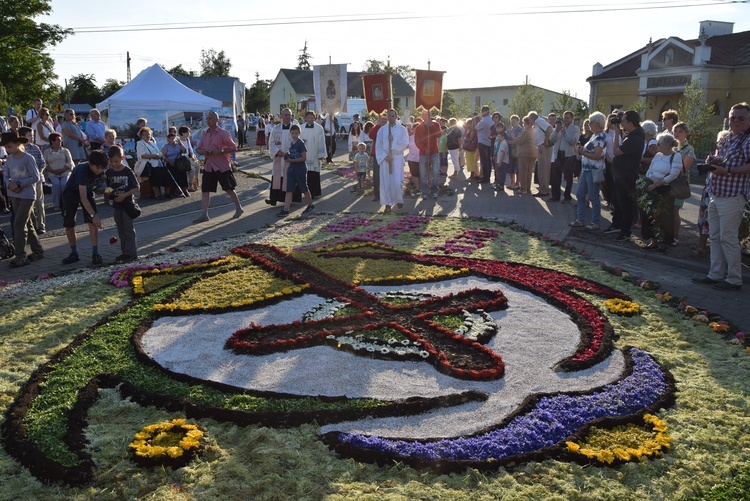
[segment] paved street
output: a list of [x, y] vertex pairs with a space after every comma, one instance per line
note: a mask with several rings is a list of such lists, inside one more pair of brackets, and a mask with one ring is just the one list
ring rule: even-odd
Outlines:
[[[750, 326], [750, 272], [745, 268], [745, 286], [740, 292], [724, 292], [693, 284], [690, 277], [706, 275], [707, 262], [672, 257], [638, 249], [635, 245], [616, 244], [613, 237], [600, 239], [581, 239], [571, 236], [568, 223], [575, 218], [575, 208], [571, 205], [547, 202], [542, 199], [494, 191], [488, 184], [482, 185], [459, 179], [451, 179], [449, 185], [455, 192], [454, 196], [442, 196], [437, 199], [406, 198], [404, 213], [461, 217], [481, 217], [515, 222], [530, 230], [546, 235], [550, 238], [564, 240], [594, 259], [628, 271], [634, 276], [656, 281], [675, 296], [686, 296], [691, 304], [719, 314], [747, 330]], [[199, 192], [186, 201], [157, 202], [143, 201], [149, 210], [136, 223], [140, 256], [191, 243], [220, 239], [278, 223], [278, 207], [269, 207], [264, 201], [269, 187], [265, 181], [237, 174], [241, 178], [239, 194], [245, 211], [244, 217], [236, 220], [230, 218], [235, 210], [226, 195], [212, 197], [210, 223], [198, 225], [190, 224], [199, 215]], [[41, 238], [46, 253], [43, 260], [18, 269], [9, 269], [7, 260], [0, 262], [0, 280], [32, 279], [41, 275], [89, 265], [90, 246], [86, 229], [79, 226], [79, 250], [82, 260], [74, 265], [64, 266], [60, 262], [69, 252], [67, 241], [61, 230], [60, 213], [53, 213], [48, 216], [48, 233]], [[354, 182], [327, 170], [322, 174], [323, 196], [316, 201], [316, 212], [376, 212], [381, 208], [368, 197], [362, 197], [350, 192]], [[242, 172], [255, 174], [270, 179], [271, 164], [268, 159], [242, 151], [237, 158]], [[100, 252], [106, 262], [112, 262], [120, 252], [119, 245], [108, 245], [109, 234], [101, 232]], [[682, 213], [683, 220], [695, 224], [697, 216], [699, 189], [693, 185], [693, 201], [686, 203]], [[100, 209], [110, 234], [117, 235], [109, 206]], [[0, 217], [0, 226], [10, 236], [8, 215]], [[602, 229], [608, 225], [609, 213], [603, 212]], [[292, 215], [300, 213], [302, 205], [293, 205]], [[343, 163], [345, 155], [336, 158]]]

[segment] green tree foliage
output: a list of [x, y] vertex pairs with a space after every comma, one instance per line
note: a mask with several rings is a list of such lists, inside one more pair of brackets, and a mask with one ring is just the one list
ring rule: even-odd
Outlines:
[[214, 49], [210, 49], [208, 50], [202, 50], [200, 60], [201, 72], [201, 76], [206, 77], [228, 77], [232, 65], [223, 50], [217, 53]]
[[125, 82], [115, 80], [111, 78], [106, 80], [104, 85], [101, 88], [100, 92], [102, 101], [115, 93], [122, 88], [125, 84]]
[[535, 110], [539, 113], [543, 113], [544, 95], [542, 90], [527, 83], [520, 86], [518, 90], [509, 103], [509, 111], [512, 116], [514, 114], [523, 117], [531, 111]]
[[93, 74], [80, 74], [75, 76], [68, 82], [70, 94], [70, 103], [85, 103], [94, 106], [97, 102], [101, 101], [101, 94], [99, 89], [96, 85], [96, 80]]
[[[413, 87], [416, 85], [416, 76], [414, 70], [414, 68], [408, 65], [400, 65], [398, 66], [391, 66], [392, 70], [402, 76], [406, 82]], [[384, 73], [387, 63], [383, 61], [372, 59], [366, 61], [363, 67], [363, 72], [370, 73]]]
[[310, 64], [310, 61], [312, 58], [307, 49], [307, 42], [306, 40], [304, 46], [300, 53], [301, 53], [298, 58], [298, 63], [296, 69], [301, 70], [311, 70], [312, 68]]
[[624, 110], [633, 110], [637, 112], [643, 121], [645, 120], [646, 108], [644, 102], [640, 100], [634, 102], [629, 106], [625, 107]]
[[270, 91], [273, 81], [259, 79], [259, 76], [256, 72], [256, 81], [250, 88], [246, 89], [246, 98], [245, 111], [252, 113], [264, 113], [270, 111]]
[[167, 70], [165, 69], [170, 75], [174, 77], [179, 76], [191, 76], [191, 72], [183, 68], [182, 64], [178, 64], [177, 66], [171, 67], [173, 68]]
[[706, 104], [706, 94], [701, 84], [700, 79], [693, 79], [690, 83], [686, 84], [683, 95], [676, 108], [680, 119], [687, 124], [691, 131], [689, 141], [696, 149], [697, 154], [712, 152], [713, 143], [719, 129], [710, 127], [710, 120], [714, 113], [714, 104]]
[[571, 94], [569, 90], [563, 89], [561, 93], [556, 98], [552, 105], [551, 111], [555, 112], [557, 115], [561, 115], [566, 111], [574, 111], [577, 101]]
[[457, 102], [454, 95], [447, 90], [444, 94], [443, 108], [445, 111], [445, 115], [456, 118], [460, 120], [465, 118], [471, 115], [473, 111], [473, 99], [470, 92], [465, 95]]
[[73, 31], [59, 26], [35, 22], [34, 18], [51, 13], [51, 0], [30, 0], [23, 2], [3, 1], [0, 8], [0, 61], [0, 105], [4, 111], [10, 106], [15, 107], [19, 113], [29, 107], [34, 99], [40, 97], [47, 103], [56, 95], [53, 80], [56, 76], [53, 71], [54, 63], [51, 57], [43, 52], [47, 47], [56, 45]]

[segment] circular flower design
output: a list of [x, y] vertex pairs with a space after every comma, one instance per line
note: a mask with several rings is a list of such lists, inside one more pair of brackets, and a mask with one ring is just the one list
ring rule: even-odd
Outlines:
[[133, 458], [136, 462], [144, 466], [168, 465], [176, 467], [184, 465], [196, 456], [203, 444], [204, 438], [204, 432], [196, 423], [189, 423], [184, 419], [174, 419], [169, 421], [148, 425], [135, 434], [134, 440], [128, 445], [132, 450]]

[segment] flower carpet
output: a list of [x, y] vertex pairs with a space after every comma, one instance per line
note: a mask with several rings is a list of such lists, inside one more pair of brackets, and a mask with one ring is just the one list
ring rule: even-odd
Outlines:
[[[747, 368], [747, 356], [707, 324], [669, 306], [669, 293], [654, 294], [643, 283], [578, 256], [562, 245], [496, 222], [419, 216], [319, 215], [204, 248], [188, 248], [129, 267], [104, 269], [31, 284], [37, 299], [22, 293], [21, 285], [0, 290], [4, 317], [20, 334], [8, 340], [4, 364], [1, 474], [9, 487], [28, 477], [37, 478], [36, 494], [55, 492], [74, 497], [84, 492], [121, 496], [200, 497], [209, 483], [228, 497], [247, 497], [246, 486], [254, 485], [251, 497], [359, 497], [384, 487], [393, 496], [479, 498], [512, 491], [519, 499], [537, 496], [571, 498], [685, 497], [722, 481], [747, 459], [747, 403], [738, 366]], [[244, 486], [220, 483], [233, 475], [243, 479]]]

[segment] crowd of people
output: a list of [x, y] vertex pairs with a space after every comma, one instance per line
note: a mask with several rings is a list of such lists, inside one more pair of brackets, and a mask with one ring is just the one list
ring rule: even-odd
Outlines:
[[[522, 117], [512, 115], [507, 126], [502, 115], [483, 105], [479, 113], [465, 119], [435, 117], [425, 110], [419, 117], [399, 117], [394, 109], [362, 124], [356, 114], [347, 136], [348, 158], [358, 177], [353, 191], [364, 195], [366, 179], [372, 178], [374, 199], [388, 212], [403, 207], [404, 195], [437, 199], [441, 186], [456, 178], [543, 199], [546, 203], [576, 203], [576, 219], [569, 225], [599, 231], [603, 199], [612, 214], [612, 224], [603, 232], [616, 234], [615, 241], [631, 241], [634, 221], [640, 221], [642, 247], [664, 251], [679, 242], [680, 210], [686, 195], [675, 188], [696, 161], [693, 147], [688, 143], [689, 128], [672, 109], [663, 113], [661, 134], [653, 121], [642, 122], [636, 110], [614, 111], [608, 116], [594, 111], [578, 128], [573, 111], [542, 116], [534, 110]], [[21, 127], [19, 119], [11, 116], [1, 141], [6, 151], [4, 174], [2, 210], [11, 210], [16, 256], [10, 266], [22, 266], [44, 256], [38, 235], [45, 232], [43, 181], [50, 184], [54, 207], [60, 207], [72, 252], [63, 263], [79, 261], [74, 229], [77, 209], [81, 207], [90, 231], [93, 263], [100, 263], [97, 230], [101, 225], [92, 193], [107, 186], [113, 197], [123, 253], [118, 260], [129, 261], [138, 258], [132, 221], [140, 212], [135, 199], [140, 182], [148, 181], [154, 198], [187, 197], [198, 189], [202, 190], [201, 213], [194, 224], [209, 222], [209, 196], [221, 187], [235, 204], [234, 218], [240, 218], [244, 211], [235, 192], [237, 182], [232, 171], [232, 157], [239, 147], [229, 132], [219, 126], [216, 112], [207, 113], [207, 127], [197, 144], [191, 140], [189, 127], [169, 127], [166, 144], [159, 150], [144, 119], [139, 119], [135, 140], [136, 164], [131, 172], [116, 141], [116, 132], [105, 127], [97, 110], [92, 110], [84, 133], [71, 109], [55, 124], [37, 99]], [[711, 242], [711, 272], [697, 281], [725, 290], [740, 289], [738, 228], [750, 189], [750, 142], [745, 141], [750, 127], [750, 106], [740, 102], [730, 112], [730, 129], [719, 137], [715, 155], [707, 158], [708, 174], [702, 200], [699, 228], [703, 244]], [[321, 195], [321, 165], [332, 162], [336, 146], [337, 118], [306, 111], [301, 125], [289, 109], [283, 109], [276, 121], [270, 114], [257, 117], [256, 147], [267, 148], [273, 163], [268, 205], [283, 204], [278, 217], [290, 215], [291, 203], [306, 200], [305, 214], [315, 210], [314, 199]], [[247, 144], [244, 119], [237, 138], [240, 145]], [[203, 156], [201, 180], [197, 155]], [[573, 202], [574, 178], [579, 178]], [[404, 187], [405, 172], [411, 176]], [[24, 253], [27, 242], [32, 253]]]

